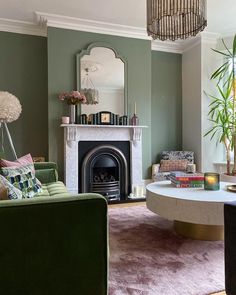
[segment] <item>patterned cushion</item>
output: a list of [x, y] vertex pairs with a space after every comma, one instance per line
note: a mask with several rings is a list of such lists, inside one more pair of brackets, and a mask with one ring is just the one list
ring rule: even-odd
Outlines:
[[190, 151], [163, 151], [161, 154], [161, 159], [166, 160], [181, 160], [185, 159], [189, 162], [187, 163], [194, 163], [194, 152]]
[[160, 172], [177, 171], [185, 171], [187, 166], [188, 161], [186, 160], [161, 160], [160, 167]]
[[34, 196], [34, 195], [42, 190], [41, 188], [41, 184], [37, 179], [35, 176], [35, 173], [33, 164], [29, 164], [27, 165], [23, 165], [20, 167], [1, 167], [1, 171], [0, 173], [12, 184], [18, 189], [22, 190], [22, 194], [23, 198], [30, 198]]
[[22, 199], [22, 194], [21, 190], [18, 189], [9, 182], [4, 176], [0, 175], [0, 186], [3, 187], [7, 188], [7, 191], [8, 199]]

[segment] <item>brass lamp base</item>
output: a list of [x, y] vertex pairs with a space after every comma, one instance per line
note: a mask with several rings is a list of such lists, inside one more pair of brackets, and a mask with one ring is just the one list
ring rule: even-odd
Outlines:
[[224, 226], [216, 225], [210, 225], [196, 224], [179, 221], [174, 221], [174, 230], [179, 234], [186, 237], [199, 240], [207, 240], [209, 241], [224, 240]]

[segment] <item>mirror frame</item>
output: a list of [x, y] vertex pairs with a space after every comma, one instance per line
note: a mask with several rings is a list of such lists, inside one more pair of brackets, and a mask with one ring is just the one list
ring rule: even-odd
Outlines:
[[[122, 56], [120, 54], [117, 50], [112, 47], [109, 43], [101, 42], [94, 42], [96, 43], [91, 43], [87, 48], [82, 50], [78, 53], [76, 55], [76, 85], [78, 90], [80, 89], [81, 79], [81, 66], [80, 62], [82, 57], [85, 55], [90, 55], [92, 49], [96, 47], [102, 47], [107, 48], [113, 51], [116, 59], [117, 58], [120, 59], [124, 64], [124, 115], [128, 116], [128, 102], [127, 75], [128, 77], [127, 68], [127, 63], [126, 59]], [[110, 110], [105, 110], [108, 111]]]

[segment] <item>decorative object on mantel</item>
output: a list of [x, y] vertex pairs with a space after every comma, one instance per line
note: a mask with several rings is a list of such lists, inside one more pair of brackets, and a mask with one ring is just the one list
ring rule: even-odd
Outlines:
[[220, 188], [220, 181], [219, 183], [220, 178], [218, 173], [209, 172], [205, 172], [207, 173], [204, 173], [204, 189], [207, 190], [219, 190]]
[[79, 124], [86, 125], [86, 124], [93, 125], [127, 125], [127, 120], [128, 122], [127, 116], [118, 117], [120, 116], [118, 115], [108, 111], [102, 111], [97, 113], [88, 115], [88, 116], [85, 114], [81, 114], [79, 117]]
[[70, 122], [70, 117], [66, 116], [62, 116], [62, 124], [69, 124]]
[[13, 143], [10, 133], [6, 124], [12, 122], [18, 119], [21, 113], [22, 109], [21, 105], [18, 98], [10, 93], [5, 91], [0, 91], [0, 127], [2, 136], [1, 140], [2, 144], [2, 152], [4, 152], [4, 147], [3, 142], [4, 144], [3, 133], [3, 128], [4, 126], [7, 136], [8, 140], [10, 144], [11, 149], [15, 159], [17, 159], [17, 157]]
[[98, 124], [103, 125], [114, 125], [114, 114], [108, 111], [102, 111], [98, 113]]
[[127, 125], [128, 123], [128, 118], [125, 114], [125, 116], [121, 116], [119, 119], [119, 125]]
[[130, 125], [139, 125], [139, 120], [136, 114], [137, 114], [136, 103], [135, 101], [134, 106], [134, 113], [131, 119], [130, 120]]
[[[211, 128], [204, 136], [211, 135], [211, 139], [215, 138], [217, 143], [221, 143], [224, 145], [226, 153], [227, 169], [227, 175], [224, 175], [224, 181], [234, 181], [235, 183], [236, 179], [229, 179], [236, 174], [236, 137], [235, 135], [236, 129], [236, 72], [236, 35], [235, 35], [231, 46], [227, 46], [222, 38], [222, 43], [224, 47], [224, 50], [220, 51], [213, 49], [214, 52], [221, 55], [222, 61], [218, 68], [215, 70], [211, 76], [211, 80], [215, 80], [216, 82], [217, 94], [212, 95], [206, 94], [211, 100], [209, 106], [208, 118], [211, 123]], [[232, 172], [230, 169], [230, 154], [232, 150], [234, 154], [233, 167]], [[229, 178], [228, 180], [225, 178]]]
[[81, 114], [79, 118], [79, 123], [82, 124], [87, 124], [88, 123], [88, 119], [86, 114]]
[[206, 15], [206, 0], [147, 0], [147, 33], [154, 39], [159, 39], [163, 41], [169, 39], [173, 41], [177, 39], [185, 39], [192, 36], [196, 36], [200, 31], [203, 31], [207, 24]]
[[66, 101], [70, 108], [70, 123], [73, 124], [76, 122], [75, 110], [75, 106], [79, 104], [85, 104], [86, 102], [87, 101], [85, 96], [78, 91], [73, 91], [69, 92], [64, 92], [59, 95], [59, 99], [63, 101]]

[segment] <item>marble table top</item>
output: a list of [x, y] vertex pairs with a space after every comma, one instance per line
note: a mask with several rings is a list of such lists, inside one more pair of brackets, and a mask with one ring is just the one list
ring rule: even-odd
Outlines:
[[177, 188], [173, 185], [172, 185], [170, 181], [161, 181], [159, 182], [155, 182], [148, 185], [147, 185], [146, 189], [151, 192], [162, 196], [179, 199], [196, 201], [211, 202], [221, 202], [225, 203], [226, 202], [236, 201], [236, 193], [228, 191], [227, 190], [227, 185], [229, 185], [233, 183], [224, 182], [220, 182], [220, 190], [216, 191], [206, 190], [203, 189], [205, 188]]

